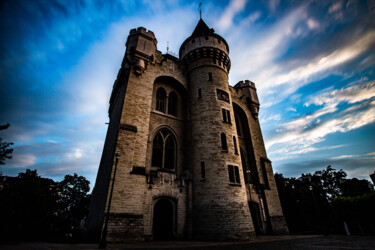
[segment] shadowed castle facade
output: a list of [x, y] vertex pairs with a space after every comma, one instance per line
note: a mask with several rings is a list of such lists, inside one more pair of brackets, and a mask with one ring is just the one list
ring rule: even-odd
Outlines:
[[[232, 88], [228, 83], [228, 74], [230, 69], [229, 48], [226, 41], [200, 19], [193, 33], [181, 46], [178, 58], [168, 54], [163, 54], [156, 49], [157, 41], [153, 33], [141, 27], [130, 31], [126, 44], [126, 52], [112, 92], [109, 111], [110, 121], [93, 195], [87, 226], [90, 233], [99, 238], [104, 226], [104, 219], [111, 193], [112, 197], [108, 227], [108, 241], [130, 241], [184, 239], [211, 240], [247, 240], [258, 234], [284, 234], [288, 231], [282, 212], [271, 164], [267, 157], [258, 118], [259, 104], [254, 83], [248, 80], [239, 82]], [[116, 152], [121, 155], [116, 162]]]

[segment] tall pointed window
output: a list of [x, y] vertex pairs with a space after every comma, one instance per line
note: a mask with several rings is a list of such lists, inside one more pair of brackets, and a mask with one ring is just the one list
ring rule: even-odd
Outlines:
[[179, 115], [178, 114], [178, 97], [176, 93], [175, 92], [171, 92], [169, 95], [168, 102], [168, 114], [175, 116]]
[[156, 110], [163, 112], [165, 112], [166, 93], [164, 89], [163, 88], [159, 88], [157, 91], [156, 100]]
[[168, 169], [175, 169], [176, 155], [176, 143], [174, 137], [171, 132], [167, 129], [163, 129], [157, 133], [153, 140], [152, 151], [152, 159], [151, 163], [153, 167], [158, 167]]

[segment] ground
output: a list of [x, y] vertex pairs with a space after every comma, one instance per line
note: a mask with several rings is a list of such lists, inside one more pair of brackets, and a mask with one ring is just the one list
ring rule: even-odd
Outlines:
[[[280, 249], [363, 249], [375, 249], [375, 236], [328, 236], [312, 235], [306, 236], [300, 235], [298, 236], [266, 236], [258, 237], [254, 240], [249, 242], [194, 242], [179, 241], [171, 242], [146, 242], [138, 243], [116, 244], [108, 244], [107, 249], [227, 249]], [[0, 244], [0, 249], [36, 249], [40, 250], [49, 249], [98, 249], [98, 244], [66, 244], [14, 242], [10, 243]]]

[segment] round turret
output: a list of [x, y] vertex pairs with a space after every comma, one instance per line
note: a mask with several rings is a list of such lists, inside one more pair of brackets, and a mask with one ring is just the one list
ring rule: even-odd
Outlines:
[[179, 55], [181, 61], [185, 66], [194, 67], [193, 63], [198, 60], [204, 58], [209, 59], [211, 63], [219, 67], [223, 68], [228, 75], [231, 65], [229, 57], [229, 48], [227, 42], [220, 36], [214, 33], [214, 30], [209, 28], [201, 18], [192, 35], [184, 41], [180, 48]]
[[225, 40], [206, 25], [201, 18], [193, 33], [182, 45], [179, 52], [181, 62], [187, 71], [189, 82], [189, 137], [191, 141], [191, 149], [190, 166], [193, 178], [194, 201], [193, 208], [197, 215], [193, 216], [194, 238], [199, 239], [226, 240], [248, 240], [254, 233], [254, 229], [250, 227], [252, 221], [247, 202], [246, 190], [242, 172], [241, 159], [239, 154], [236, 127], [228, 80], [228, 73], [230, 68], [229, 49]]

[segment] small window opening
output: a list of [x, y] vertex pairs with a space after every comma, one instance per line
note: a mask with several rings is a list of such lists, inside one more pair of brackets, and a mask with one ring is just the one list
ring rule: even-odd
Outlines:
[[198, 88], [198, 98], [201, 98], [202, 96], [201, 88]]
[[212, 75], [212, 73], [210, 72], [208, 73], [209, 79], [209, 81], [212, 81], [213, 80]]
[[156, 110], [163, 112], [165, 112], [166, 93], [164, 89], [163, 88], [159, 88], [157, 91], [156, 100]]
[[222, 115], [223, 121], [224, 123], [228, 123], [230, 124], [231, 122], [230, 111], [226, 109], [222, 109]]
[[223, 151], [228, 151], [228, 149], [226, 135], [225, 133], [221, 133], [221, 146]]
[[192, 43], [195, 43], [195, 39], [194, 40], [193, 38]]
[[230, 183], [239, 184], [240, 184], [240, 179], [239, 170], [238, 166], [228, 165], [228, 169], [229, 181]]
[[236, 137], [234, 136], [233, 136], [234, 150], [235, 154], [239, 155], [238, 154], [238, 150]]
[[205, 163], [204, 161], [201, 161], [200, 165], [201, 163], [201, 179], [205, 179], [206, 178], [206, 174]]
[[208, 40], [208, 36], [205, 36], [205, 40]]

